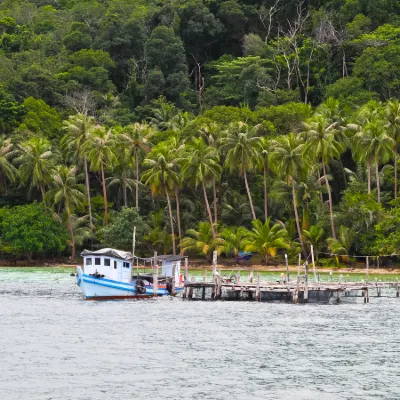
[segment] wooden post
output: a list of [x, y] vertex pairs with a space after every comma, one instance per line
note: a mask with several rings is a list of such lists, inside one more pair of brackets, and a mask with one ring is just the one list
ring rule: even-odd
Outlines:
[[249, 275], [249, 283], [253, 283], [254, 277], [254, 271], [255, 270], [251, 269]]
[[257, 277], [256, 292], [255, 300], [257, 301], [261, 301], [260, 283], [260, 273], [257, 273]]
[[173, 296], [177, 295], [176, 294], [175, 286], [176, 274], [176, 264], [173, 264], [172, 270], [171, 287], [171, 291], [170, 295]]
[[186, 282], [188, 279], [188, 257], [185, 257], [184, 273], [184, 281]]
[[298, 278], [300, 277], [300, 273], [301, 259], [301, 252], [298, 256], [298, 269], [297, 274]]
[[367, 283], [369, 279], [369, 258], [370, 257], [366, 256], [366, 279]]
[[366, 291], [366, 295], [367, 303], [369, 303], [369, 291], [367, 287]]
[[207, 271], [205, 268], [203, 271], [203, 283], [206, 283]]
[[135, 253], [135, 249], [136, 235], [136, 226], [134, 226], [133, 230], [132, 245], [132, 254], [134, 257]]
[[205, 300], [206, 287], [204, 286], [202, 289], [202, 299]]
[[215, 279], [217, 267], [217, 252], [215, 249], [213, 252], [212, 264], [213, 276], [214, 280]]
[[157, 252], [154, 252], [154, 256], [153, 275], [153, 294], [156, 298], [158, 295], [158, 271], [157, 256]]
[[222, 294], [222, 278], [219, 276], [217, 276], [216, 279], [216, 293], [215, 297], [219, 299], [221, 298]]
[[305, 276], [304, 293], [304, 303], [307, 303], [308, 301], [308, 263], [306, 260], [305, 265]]
[[396, 278], [396, 297], [400, 297], [399, 284], [398, 278]]
[[287, 254], [285, 252], [285, 257], [286, 273], [286, 279], [287, 285], [289, 285], [290, 277], [289, 273], [288, 258]]
[[244, 287], [241, 287], [240, 294], [240, 300], [243, 300]]
[[311, 245], [311, 254], [313, 269], [314, 278], [314, 282], [318, 281], [317, 280], [315, 265], [314, 254], [313, 249], [313, 245]]

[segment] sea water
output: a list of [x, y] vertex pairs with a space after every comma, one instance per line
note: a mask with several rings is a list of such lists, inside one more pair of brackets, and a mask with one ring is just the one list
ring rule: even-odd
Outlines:
[[400, 298], [370, 298], [370, 304], [310, 305], [245, 302], [194, 302], [168, 297], [148, 300], [112, 301], [95, 302], [83, 300], [70, 269], [44, 268], [0, 268], [0, 400], [40, 400], [181, 399], [294, 399], [298, 400], [379, 399], [400, 399]]

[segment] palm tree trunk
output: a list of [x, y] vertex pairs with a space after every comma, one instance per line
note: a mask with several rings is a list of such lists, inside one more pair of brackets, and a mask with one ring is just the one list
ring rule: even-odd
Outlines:
[[85, 176], [86, 191], [88, 203], [89, 222], [90, 226], [90, 230], [93, 231], [93, 225], [92, 212], [91, 203], [90, 188], [89, 175], [88, 170], [87, 159], [85, 156], [84, 160]]
[[300, 227], [300, 223], [298, 214], [297, 205], [296, 194], [295, 187], [295, 183], [293, 179], [291, 179], [292, 187], [292, 198], [295, 216], [296, 225], [298, 233], [299, 239], [303, 254], [303, 255], [307, 260], [307, 253], [306, 253], [302, 237], [302, 232]]
[[268, 218], [268, 208], [267, 199], [268, 201], [267, 194], [267, 174], [268, 172], [266, 162], [264, 162], [264, 217], [266, 222]]
[[103, 164], [101, 164], [101, 174], [103, 190], [104, 206], [104, 224], [107, 225], [108, 223], [108, 210], [107, 193], [105, 177], [104, 171]]
[[169, 212], [171, 229], [172, 240], [173, 252], [174, 256], [176, 253], [175, 234], [174, 229], [173, 218], [171, 204], [170, 199], [167, 188], [165, 190], [166, 194]]
[[397, 159], [398, 157], [396, 144], [395, 142], [394, 149], [394, 199], [397, 199]]
[[127, 179], [126, 168], [124, 165], [122, 173], [123, 192], [124, 206], [126, 207], [128, 206], [127, 199]]
[[75, 239], [72, 225], [71, 220], [71, 216], [68, 212], [68, 227], [71, 237], [71, 259], [74, 260], [76, 255], [75, 243]]
[[244, 171], [244, 176], [245, 184], [249, 200], [252, 216], [253, 220], [256, 220], [256, 217], [252, 200], [251, 194], [248, 183], [247, 179], [247, 175], [245, 169]]
[[379, 163], [377, 159], [376, 158], [375, 167], [376, 178], [377, 192], [377, 198], [379, 204], [381, 202], [380, 189], [379, 171]]
[[181, 242], [182, 238], [181, 231], [180, 209], [179, 196], [179, 190], [178, 186], [175, 186], [175, 191], [176, 207], [177, 219], [178, 231], [179, 243], [180, 255], [182, 251]]
[[213, 198], [214, 216], [214, 224], [217, 224], [218, 217], [217, 208], [217, 204], [216, 187], [216, 183], [214, 178], [213, 181]]
[[368, 190], [368, 194], [371, 194], [371, 164], [370, 160], [367, 160], [367, 174]]
[[326, 167], [323, 161], [322, 163], [323, 170], [324, 176], [324, 178], [328, 193], [329, 206], [330, 214], [330, 220], [331, 224], [332, 236], [335, 240], [336, 239], [336, 235], [334, 222], [333, 215], [333, 206], [332, 202], [331, 189], [327, 178]]
[[44, 187], [43, 184], [40, 184], [40, 192], [41, 190], [43, 204], [46, 206], [45, 195]]
[[136, 148], [135, 155], [136, 174], [136, 200], [135, 205], [136, 203], [136, 208], [138, 211], [139, 205], [139, 168], [138, 155], [138, 151]]
[[216, 234], [213, 222], [210, 206], [208, 201], [207, 196], [206, 190], [203, 180], [202, 182], [203, 194], [204, 196], [206, 207], [210, 223], [211, 227], [212, 234], [214, 239], [216, 238]]
[[[320, 168], [318, 168], [318, 184], [319, 188], [323, 187], [322, 186], [321, 183]], [[321, 203], [323, 203], [323, 197], [322, 190], [320, 189], [319, 194]]]

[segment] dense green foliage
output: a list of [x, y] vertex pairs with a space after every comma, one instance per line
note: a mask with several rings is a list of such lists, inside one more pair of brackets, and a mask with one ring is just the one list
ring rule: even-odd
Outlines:
[[73, 259], [77, 247], [108, 245], [130, 250], [133, 223], [137, 225], [140, 253], [190, 251], [209, 257], [213, 248], [230, 257], [245, 249], [260, 253], [266, 261], [282, 248], [293, 258], [301, 251], [305, 257], [312, 246], [322, 252], [381, 255], [400, 252], [397, 164], [400, 128], [400, 79], [400, 2], [389, 0], [320, 0], [316, 2], [272, 0], [145, 0], [6, 0], [0, 3], [0, 202], [3, 214], [36, 200], [66, 227], [50, 246], [18, 247], [2, 226], [3, 251], [19, 254], [52, 253], [68, 245]]

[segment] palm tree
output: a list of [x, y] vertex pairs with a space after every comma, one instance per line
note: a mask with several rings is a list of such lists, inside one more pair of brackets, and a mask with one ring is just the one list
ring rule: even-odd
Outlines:
[[51, 181], [55, 165], [55, 155], [52, 151], [50, 140], [40, 137], [34, 137], [18, 146], [18, 151], [20, 155], [15, 159], [15, 162], [20, 165], [19, 170], [22, 182], [27, 183], [29, 182], [29, 193], [34, 188], [40, 189], [43, 203], [46, 204], [45, 197], [45, 188]]
[[61, 205], [63, 206], [67, 216], [67, 227], [70, 233], [71, 239], [71, 258], [75, 260], [75, 240], [72, 217], [73, 216], [74, 208], [82, 204], [85, 198], [84, 192], [85, 190], [85, 186], [77, 183], [76, 175], [77, 169], [75, 166], [71, 167], [70, 168], [64, 165], [56, 166], [53, 177], [53, 181], [54, 189], [51, 189], [47, 194], [47, 196], [54, 199], [54, 205]]
[[394, 170], [394, 198], [397, 199], [398, 186], [397, 177], [397, 167], [398, 153], [397, 149], [400, 133], [400, 101], [396, 99], [386, 102], [385, 110], [387, 125], [388, 132], [393, 140], [394, 142], [393, 146]]
[[149, 141], [153, 133], [153, 131], [150, 126], [145, 123], [134, 123], [124, 128], [121, 135], [121, 139], [125, 142], [125, 148], [134, 158], [136, 170], [136, 192], [135, 205], [138, 210], [139, 207], [139, 183], [140, 179], [139, 170], [139, 158], [144, 154], [150, 152], [151, 149]]
[[322, 244], [325, 233], [323, 228], [317, 225], [312, 225], [307, 229], [303, 229], [303, 233], [305, 240], [305, 241], [308, 245], [312, 245], [314, 249], [316, 256], [317, 261], [318, 259], [318, 254], [321, 244]]
[[189, 229], [186, 234], [182, 241], [182, 249], [184, 254], [190, 251], [198, 254], [205, 257], [209, 261], [211, 261], [213, 251], [216, 249], [219, 255], [223, 250], [223, 246], [224, 240], [219, 237], [215, 235], [214, 229], [212, 224], [202, 221], [204, 222], [199, 222], [197, 230], [193, 229]]
[[0, 178], [3, 189], [7, 194], [7, 181], [14, 182], [18, 173], [17, 169], [13, 165], [10, 160], [13, 157], [17, 154], [17, 150], [15, 149], [13, 144], [10, 138], [6, 139], [5, 135], [0, 135]]
[[151, 186], [153, 194], [164, 192], [166, 196], [167, 200], [170, 219], [171, 231], [172, 236], [173, 254], [176, 254], [175, 234], [174, 229], [173, 216], [169, 192], [173, 190], [175, 186], [179, 181], [180, 178], [178, 170], [178, 165], [175, 159], [171, 154], [168, 147], [164, 146], [160, 146], [152, 151], [151, 158], [144, 159], [144, 164], [148, 169], [143, 173], [142, 178], [146, 185]]
[[72, 162], [77, 164], [77, 165], [83, 161], [85, 174], [86, 193], [88, 205], [88, 209], [90, 229], [93, 230], [93, 222], [90, 189], [90, 183], [87, 157], [83, 149], [84, 144], [86, 143], [90, 135], [90, 133], [95, 124], [94, 118], [83, 114], [79, 114], [69, 117], [64, 123], [64, 128], [66, 132], [61, 141], [61, 146]]
[[108, 225], [108, 211], [107, 188], [105, 174], [105, 170], [107, 169], [111, 171], [118, 162], [115, 152], [116, 152], [116, 137], [114, 133], [111, 129], [107, 130], [99, 125], [93, 128], [93, 129], [87, 142], [82, 146], [87, 158], [90, 162], [92, 171], [96, 172], [100, 171], [103, 190], [104, 208], [104, 224]]
[[271, 142], [265, 137], [264, 136], [261, 140], [261, 165], [260, 165], [263, 171], [263, 176], [264, 198], [264, 216], [266, 222], [268, 218], [268, 190], [267, 186], [268, 164], [268, 157], [271, 151]]
[[305, 153], [311, 155], [321, 162], [325, 182], [328, 194], [331, 228], [333, 237], [336, 237], [335, 226], [333, 216], [333, 207], [331, 190], [327, 176], [326, 167], [332, 159], [339, 159], [345, 147], [337, 139], [336, 135], [338, 130], [338, 126], [337, 122], [330, 123], [332, 122], [323, 116], [317, 116], [305, 124], [306, 132], [306, 143], [304, 149]]
[[269, 217], [266, 222], [263, 223], [258, 220], [253, 220], [252, 223], [253, 228], [248, 234], [248, 238], [244, 240], [245, 250], [259, 253], [264, 259], [266, 264], [268, 265], [269, 257], [275, 257], [278, 249], [289, 249], [287, 230], [279, 223], [272, 225]]
[[301, 175], [308, 165], [307, 159], [305, 158], [303, 149], [304, 145], [301, 136], [292, 133], [281, 137], [271, 143], [272, 149], [270, 156], [270, 165], [274, 168], [276, 172], [292, 189], [292, 199], [298, 235], [300, 243], [304, 255], [306, 258], [306, 252], [302, 238], [302, 234], [297, 206], [296, 180], [300, 180]]
[[231, 172], [238, 170], [240, 175], [244, 177], [245, 185], [251, 209], [253, 219], [256, 219], [252, 198], [248, 183], [247, 172], [254, 170], [257, 166], [257, 162], [261, 145], [261, 137], [256, 136], [259, 126], [251, 127], [244, 122], [230, 124], [227, 137], [221, 140], [221, 151], [226, 153], [226, 157], [225, 164]]
[[365, 157], [371, 157], [375, 163], [375, 167], [377, 191], [377, 198], [379, 204], [380, 202], [380, 191], [379, 168], [379, 162], [385, 163], [389, 160], [393, 151], [394, 141], [388, 134], [386, 129], [383, 125], [381, 120], [377, 119], [374, 119], [366, 125], [365, 130], [366, 134], [360, 144], [365, 148]]
[[248, 238], [249, 232], [245, 227], [228, 227], [222, 230], [221, 235], [220, 235], [223, 240], [223, 247], [222, 251], [226, 256], [231, 255], [238, 257], [240, 252], [244, 249], [245, 246], [244, 241]]
[[207, 196], [206, 186], [214, 181], [219, 175], [221, 171], [221, 167], [219, 164], [219, 158], [218, 153], [215, 148], [207, 145], [202, 138], [197, 138], [188, 144], [186, 150], [186, 154], [183, 161], [183, 168], [182, 172], [185, 179], [192, 179], [196, 187], [201, 184], [203, 190], [203, 194], [207, 212], [213, 236], [215, 239], [216, 233], [210, 207]]
[[333, 238], [328, 238], [327, 241], [328, 245], [328, 249], [334, 254], [337, 262], [338, 262], [338, 256], [343, 255], [345, 259], [347, 259], [352, 245], [354, 241], [355, 237], [355, 231], [342, 225], [339, 230], [339, 239]]

